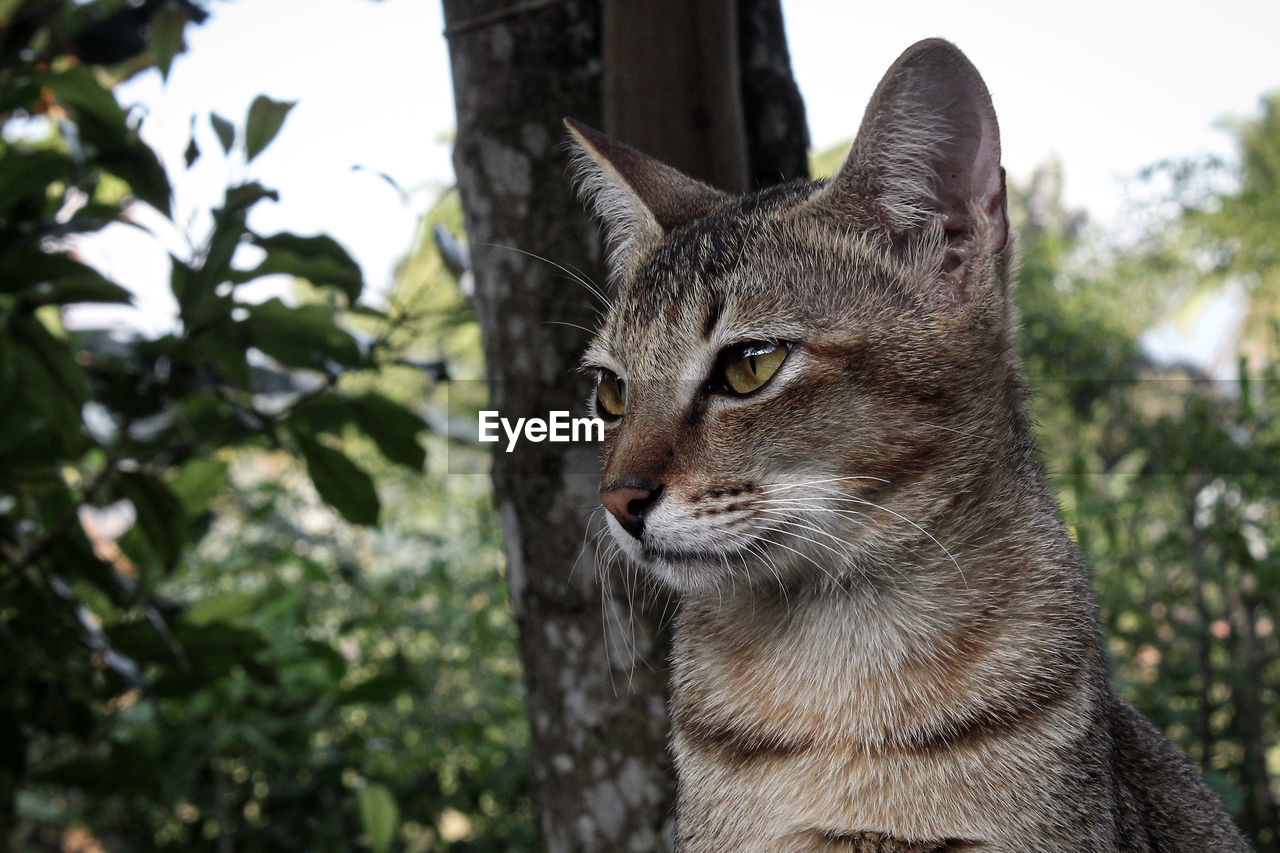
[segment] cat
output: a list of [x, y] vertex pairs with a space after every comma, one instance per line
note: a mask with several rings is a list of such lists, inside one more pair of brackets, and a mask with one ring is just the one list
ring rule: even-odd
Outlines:
[[606, 422], [601, 497], [612, 537], [625, 555], [680, 595], [672, 651], [671, 743], [677, 775], [676, 849], [690, 853], [737, 851], [1247, 851], [1229, 815], [1186, 760], [1109, 686], [1088, 573], [1038, 468], [1025, 401], [1030, 392], [1015, 352], [1014, 267], [996, 116], [986, 86], [968, 59], [949, 42], [933, 39], [911, 46], [889, 70], [874, 94], [848, 158], [832, 180], [781, 185], [739, 198], [719, 191], [570, 119], [584, 192], [606, 225], [614, 287], [612, 304], [582, 362], [597, 378], [592, 412]]

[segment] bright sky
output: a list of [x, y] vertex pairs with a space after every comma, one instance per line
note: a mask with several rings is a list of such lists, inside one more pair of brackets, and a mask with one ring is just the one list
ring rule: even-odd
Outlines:
[[[241, 0], [215, 3], [208, 24], [187, 29], [190, 52], [176, 60], [167, 87], [150, 71], [118, 90], [121, 101], [145, 108], [144, 136], [157, 148], [173, 175], [180, 219], [217, 203], [226, 180], [253, 177], [281, 191], [281, 203], [262, 205], [249, 224], [260, 231], [330, 232], [360, 261], [371, 287], [380, 291], [390, 280], [395, 260], [411, 247], [418, 217], [453, 176], [445, 135], [454, 123], [451, 83], [439, 3], [434, 0]], [[988, 82], [1001, 124], [1005, 165], [1017, 178], [1055, 152], [1064, 164], [1068, 204], [1087, 208], [1098, 221], [1114, 223], [1123, 211], [1122, 179], [1155, 160], [1207, 151], [1231, 153], [1230, 138], [1213, 126], [1223, 116], [1255, 114], [1261, 93], [1280, 87], [1274, 40], [1280, 31], [1280, 4], [1272, 0], [1220, 0], [1212, 4], [1181, 2], [971, 3], [918, 0], [910, 4], [858, 4], [827, 0], [783, 0], [795, 74], [806, 102], [814, 146], [820, 149], [852, 136], [878, 78], [904, 48], [922, 37], [946, 36], [967, 53]], [[165, 255], [119, 227], [89, 247], [89, 255], [110, 274], [139, 291], [145, 328], [159, 332], [171, 318]], [[240, 123], [251, 100], [257, 93], [299, 102], [273, 146], [248, 167], [226, 163], [206, 122], [210, 109]], [[193, 113], [203, 157], [186, 176], [180, 168]], [[374, 173], [386, 172], [408, 193], [405, 198]]]

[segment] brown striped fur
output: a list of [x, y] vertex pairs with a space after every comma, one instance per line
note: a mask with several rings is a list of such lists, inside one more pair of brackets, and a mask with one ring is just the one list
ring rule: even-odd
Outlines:
[[[699, 184], [595, 131], [570, 123], [582, 152], [582, 182], [610, 230], [616, 283], [613, 303], [584, 362], [626, 380], [626, 411], [606, 431], [602, 492], [652, 496], [634, 533], [609, 516], [613, 538], [624, 553], [681, 594], [673, 655], [672, 744], [679, 779], [678, 846], [689, 853], [733, 851], [1237, 851], [1246, 846], [1219, 803], [1165, 739], [1110, 691], [1088, 576], [1034, 460], [1010, 291], [1012, 268], [996, 120], [985, 85], [960, 51], [932, 39], [909, 48], [880, 83], [846, 164], [830, 183], [795, 183], [736, 198]], [[749, 397], [718, 393], [711, 375], [727, 347], [748, 341], [787, 342], [792, 349], [774, 377]]]

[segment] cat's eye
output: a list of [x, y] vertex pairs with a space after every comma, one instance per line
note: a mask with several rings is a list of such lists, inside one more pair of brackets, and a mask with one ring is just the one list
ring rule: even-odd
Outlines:
[[726, 390], [738, 395], [746, 395], [758, 390], [770, 380], [785, 360], [790, 350], [790, 343], [753, 342], [729, 348], [721, 357], [720, 377]]
[[624, 413], [626, 400], [626, 386], [624, 381], [611, 371], [600, 369], [597, 374], [597, 386], [596, 391], [597, 409], [601, 416], [607, 419], [615, 419]]

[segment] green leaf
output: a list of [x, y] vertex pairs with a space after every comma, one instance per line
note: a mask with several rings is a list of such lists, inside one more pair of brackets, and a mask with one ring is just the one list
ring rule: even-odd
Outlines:
[[187, 462], [178, 472], [169, 484], [189, 515], [198, 515], [206, 509], [210, 501], [226, 487], [228, 481], [229, 465], [225, 460], [206, 457], [196, 457]]
[[6, 333], [14, 345], [12, 353], [14, 368], [22, 383], [19, 393], [24, 401], [45, 415], [50, 425], [60, 430], [80, 432], [80, 408], [88, 398], [88, 389], [83, 370], [74, 359], [69, 342], [55, 337], [34, 316], [11, 317]]
[[163, 79], [167, 79], [174, 57], [184, 50], [183, 33], [188, 16], [173, 6], [164, 6], [152, 18], [149, 24], [150, 47], [153, 60]]
[[[29, 109], [42, 99], [43, 84], [40, 75], [31, 73], [27, 70], [14, 69], [7, 73], [4, 85], [0, 87], [0, 114], [7, 114], [20, 109]], [[0, 16], [0, 32], [5, 32], [8, 36], [9, 25]], [[21, 0], [4, 0], [5, 3], [21, 2]]]
[[33, 306], [82, 302], [127, 303], [132, 301], [128, 291], [111, 282], [91, 267], [73, 259], [69, 255], [18, 250], [10, 253], [0, 260], [5, 275], [0, 279], [0, 292], [15, 292], [26, 305]]
[[28, 0], [0, 0], [0, 28], [7, 28], [12, 24], [15, 14], [21, 12], [25, 11], [23, 7], [27, 5]]
[[149, 575], [154, 575], [164, 572], [166, 567], [164, 559], [140, 525], [135, 524], [115, 541], [131, 564], [139, 568]]
[[404, 693], [413, 689], [417, 685], [414, 681], [402, 675], [391, 673], [384, 673], [365, 680], [342, 692], [335, 701], [338, 705], [361, 704], [379, 705], [389, 703]]
[[354, 417], [349, 399], [335, 392], [311, 398], [293, 408], [289, 414], [289, 422], [291, 426], [304, 430], [313, 435], [323, 433], [338, 434]]
[[170, 186], [163, 168], [153, 151], [139, 140], [134, 139], [130, 144], [111, 150], [103, 150], [97, 159], [103, 167], [127, 183], [135, 196], [166, 215], [170, 215]]
[[39, 80], [61, 104], [72, 109], [82, 138], [101, 148], [110, 149], [126, 145], [131, 133], [127, 121], [127, 114], [118, 104], [113, 94], [98, 81], [92, 67], [85, 65], [78, 65], [58, 71], [50, 71], [39, 75]]
[[279, 132], [289, 112], [297, 102], [287, 102], [275, 101], [263, 95], [259, 95], [252, 103], [247, 114], [245, 129], [245, 141], [246, 161], [250, 162], [270, 144]]
[[209, 115], [210, 123], [216, 135], [225, 154], [229, 154], [235, 142], [236, 130], [233, 123], [217, 114], [211, 112]]
[[[328, 643], [316, 640], [304, 640], [300, 647], [309, 661], [322, 667], [331, 684], [336, 686], [346, 674], [347, 662], [345, 658]], [[322, 582], [329, 582], [329, 576], [322, 574], [321, 578], [316, 579]]]
[[30, 289], [22, 301], [34, 306], [51, 304], [64, 305], [76, 303], [129, 304], [133, 301], [132, 293], [122, 287], [108, 280], [95, 270], [75, 261], [70, 261], [66, 274], [52, 281], [44, 282]]
[[370, 393], [351, 400], [353, 417], [360, 429], [374, 441], [383, 455], [391, 461], [416, 471], [421, 471], [425, 461], [425, 451], [417, 440], [418, 434], [429, 428], [425, 421], [407, 408], [375, 393]]
[[324, 305], [310, 304], [293, 307], [287, 306], [278, 299], [273, 299], [248, 308], [249, 316], [239, 324], [248, 336], [248, 343], [285, 364], [330, 372], [335, 366], [353, 366], [360, 362], [360, 351], [353, 337], [335, 325], [332, 309]]
[[61, 71], [44, 73], [39, 78], [59, 102], [73, 111], [81, 139], [97, 151], [97, 164], [128, 183], [134, 195], [167, 215], [170, 211], [170, 188], [164, 171], [154, 153], [128, 124], [126, 112], [120, 107], [111, 91], [103, 87], [90, 66], [75, 66]]
[[308, 280], [315, 286], [332, 286], [341, 290], [352, 304], [358, 299], [363, 288], [363, 278], [360, 268], [343, 247], [327, 235], [305, 237], [287, 233], [280, 233], [266, 237], [254, 237], [253, 242], [268, 252], [266, 257], [254, 270], [233, 272], [232, 280], [239, 283], [274, 274], [285, 274]]
[[217, 286], [234, 275], [231, 263], [237, 249], [245, 241], [247, 234], [246, 219], [249, 209], [263, 199], [278, 199], [277, 193], [255, 182], [251, 182], [226, 189], [223, 205], [213, 211], [214, 228], [199, 266], [180, 271], [176, 258], [171, 286], [184, 321], [190, 328], [199, 328], [222, 315], [228, 317], [233, 303], [217, 296]]
[[306, 462], [308, 472], [321, 498], [336, 509], [343, 517], [354, 524], [375, 525], [378, 521], [380, 506], [378, 496], [371, 477], [356, 465], [344, 454], [321, 443], [305, 433], [295, 433], [296, 440]]
[[121, 472], [118, 476], [118, 488], [121, 496], [128, 498], [135, 508], [137, 517], [136, 526], [146, 538], [162, 568], [169, 570], [175, 566], [186, 543], [187, 520], [181, 502], [171, 489], [156, 477], [134, 472]]
[[236, 591], [232, 591], [211, 596], [200, 600], [191, 605], [185, 612], [185, 618], [188, 624], [202, 627], [213, 623], [232, 622], [241, 616], [254, 610], [260, 601], [260, 595]]
[[362, 826], [370, 849], [377, 853], [385, 853], [389, 849], [399, 827], [399, 812], [397, 804], [392, 794], [385, 786], [375, 783], [368, 783], [357, 791], [358, 807]]
[[211, 683], [237, 667], [254, 668], [256, 656], [270, 645], [261, 632], [220, 621], [197, 625], [185, 620], [173, 620], [162, 631], [150, 620], [140, 620], [107, 627], [105, 632], [113, 647], [143, 665], [160, 664], [163, 668], [153, 684], [156, 695], [163, 697], [190, 696], [209, 687]]
[[223, 206], [220, 211], [230, 212], [234, 211], [239, 212], [247, 210], [263, 199], [279, 200], [279, 194], [276, 190], [270, 189], [257, 182], [251, 182], [228, 188], [225, 193]]
[[0, 156], [0, 214], [7, 213], [24, 200], [33, 199], [42, 202], [46, 199], [50, 185], [56, 182], [69, 182], [74, 168], [71, 158], [60, 152], [48, 149], [28, 151], [10, 148]]
[[221, 379], [237, 387], [248, 389], [251, 381], [251, 371], [246, 358], [246, 342], [238, 327], [233, 325], [231, 329], [214, 328], [209, 333], [201, 335], [181, 352], [182, 360], [190, 364], [214, 369]]
[[[214, 227], [201, 263], [181, 282], [181, 292], [176, 286], [174, 291], [184, 320], [190, 325], [199, 325], [209, 319], [210, 311], [216, 307], [213, 303], [217, 286], [234, 275], [231, 263], [236, 251], [249, 234], [246, 224], [247, 212], [262, 199], [278, 199], [278, 193], [254, 182], [227, 188], [223, 205], [213, 211]], [[230, 311], [230, 302], [225, 309]]]

